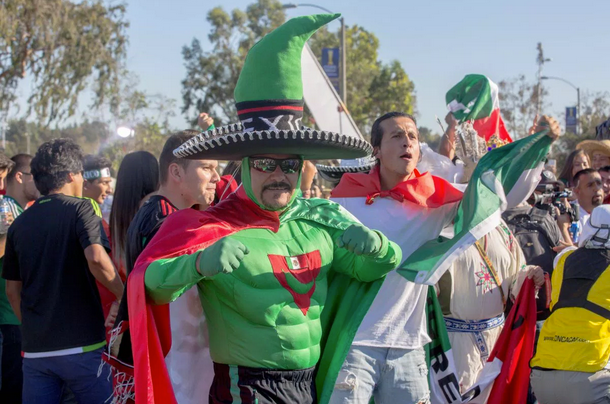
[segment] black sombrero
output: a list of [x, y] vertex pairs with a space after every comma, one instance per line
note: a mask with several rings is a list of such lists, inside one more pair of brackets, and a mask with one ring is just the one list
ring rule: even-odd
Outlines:
[[307, 128], [301, 125], [303, 114], [303, 88], [301, 72], [301, 56], [304, 45], [311, 35], [322, 26], [337, 18], [339, 14], [320, 14], [294, 18], [267, 35], [250, 49], [239, 77], [234, 94], [240, 123], [227, 125], [204, 132], [187, 141], [173, 152], [177, 157], [195, 159], [239, 160], [245, 157], [260, 154], [297, 154], [308, 160], [315, 159], [353, 159], [369, 155], [372, 151], [372, 146], [362, 138], [344, 134]]
[[375, 167], [376, 161], [373, 157], [369, 156], [364, 158], [359, 158], [351, 160], [342, 159], [339, 166], [333, 166], [318, 164], [315, 165], [321, 177], [326, 180], [337, 184], [345, 173], [367, 173]]

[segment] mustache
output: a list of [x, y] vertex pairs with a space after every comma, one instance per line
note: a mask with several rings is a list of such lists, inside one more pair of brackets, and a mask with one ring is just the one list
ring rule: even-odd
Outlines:
[[284, 189], [290, 191], [291, 189], [291, 187], [289, 183], [281, 181], [283, 182], [276, 182], [266, 185], [263, 187], [263, 191], [267, 190], [271, 188], [280, 189]]

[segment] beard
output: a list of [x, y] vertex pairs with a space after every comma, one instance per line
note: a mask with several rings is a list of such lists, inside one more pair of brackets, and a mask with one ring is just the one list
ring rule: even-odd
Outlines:
[[275, 210], [285, 208], [289, 203], [293, 193], [294, 189], [286, 182], [277, 182], [275, 183], [269, 184], [263, 187], [261, 193], [261, 201], [264, 206], [270, 209]]

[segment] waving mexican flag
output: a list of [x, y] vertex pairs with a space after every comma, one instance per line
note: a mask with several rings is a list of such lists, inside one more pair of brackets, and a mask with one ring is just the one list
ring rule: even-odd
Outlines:
[[490, 151], [479, 161], [464, 194], [454, 221], [454, 237], [450, 239], [441, 238], [427, 242], [408, 257], [400, 266], [397, 271], [406, 278], [414, 282], [434, 285], [457, 257], [476, 241], [499, 225], [501, 220], [501, 213], [508, 208], [513, 207], [526, 200], [538, 184], [545, 159], [550, 149], [553, 140], [544, 131]]
[[500, 113], [498, 85], [485, 76], [477, 74], [469, 74], [461, 81], [447, 92], [446, 97], [447, 106], [454, 116], [460, 122], [473, 121], [473, 126], [477, 133], [487, 141], [494, 135], [501, 140], [508, 143], [513, 142], [506, 129]]

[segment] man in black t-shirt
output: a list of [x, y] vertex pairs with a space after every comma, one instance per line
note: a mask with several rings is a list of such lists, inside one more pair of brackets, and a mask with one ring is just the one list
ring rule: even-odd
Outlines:
[[[218, 164], [216, 160], [194, 160], [178, 159], [173, 155], [173, 151], [186, 141], [199, 133], [198, 131], [186, 130], [168, 137], [160, 157], [160, 190], [148, 200], [137, 212], [128, 229], [126, 247], [126, 267], [128, 275], [133, 268], [138, 257], [157, 232], [166, 217], [179, 209], [192, 208], [203, 210], [210, 206], [214, 199], [216, 190], [216, 183], [221, 179], [216, 171]], [[106, 360], [127, 374], [118, 376], [127, 378], [132, 377], [130, 370], [125, 368], [125, 364], [133, 365], [130, 336], [127, 329], [119, 339], [120, 345], [112, 348], [113, 357], [108, 356]], [[120, 334], [127, 328], [128, 320], [127, 296], [122, 299], [121, 305], [115, 326]], [[132, 391], [115, 391], [120, 398], [131, 397]], [[117, 358], [122, 363], [118, 366]]]
[[36, 185], [42, 196], [31, 207], [18, 217], [9, 229], [2, 275], [7, 281], [7, 295], [15, 313], [22, 323], [23, 372], [24, 376], [23, 401], [27, 403], [59, 402], [64, 385], [69, 388], [80, 403], [104, 403], [111, 394], [112, 385], [107, 372], [97, 377], [105, 339], [104, 319], [95, 279], [111, 290], [118, 300], [122, 297], [123, 285], [106, 251], [108, 242], [102, 229], [101, 220], [96, 214], [91, 200], [82, 198], [82, 152], [79, 146], [70, 139], [56, 139], [42, 145], [31, 163], [31, 169]]

